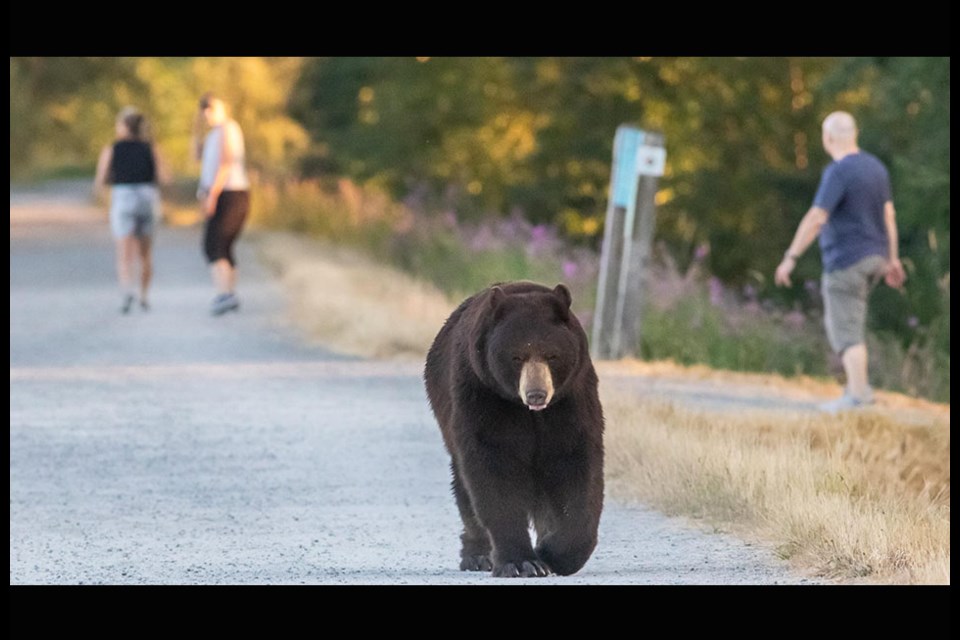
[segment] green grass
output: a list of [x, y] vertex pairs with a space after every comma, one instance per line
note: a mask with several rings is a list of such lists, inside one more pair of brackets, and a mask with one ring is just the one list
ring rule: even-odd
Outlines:
[[706, 364], [714, 368], [738, 371], [773, 372], [785, 375], [803, 375], [822, 376], [828, 374], [825, 356], [827, 346], [824, 339], [813, 330], [799, 331], [787, 328], [774, 316], [759, 312], [733, 323], [728, 310], [712, 306], [705, 293], [684, 297], [675, 306], [661, 309], [651, 305], [644, 316], [641, 332], [641, 354], [644, 359], [653, 360], [669, 359], [685, 365]]

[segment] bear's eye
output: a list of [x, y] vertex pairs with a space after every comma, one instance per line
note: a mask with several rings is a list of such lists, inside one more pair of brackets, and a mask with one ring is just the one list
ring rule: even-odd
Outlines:
[[554, 354], [550, 354], [546, 356], [546, 360], [552, 362], [552, 361], [556, 361], [558, 359], [558, 355]]
[[524, 361], [523, 357], [519, 356], [514, 356], [513, 355], [512, 360], [514, 363], [521, 363]]

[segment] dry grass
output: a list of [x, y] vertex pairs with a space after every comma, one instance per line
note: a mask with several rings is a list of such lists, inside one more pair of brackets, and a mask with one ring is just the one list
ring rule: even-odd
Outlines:
[[607, 423], [607, 470], [612, 494], [622, 499], [641, 501], [672, 515], [687, 516], [774, 544], [783, 557], [822, 576], [843, 581], [909, 584], [949, 584], [950, 496], [949, 471], [949, 424], [935, 419], [925, 426], [899, 424], [878, 412], [868, 411], [832, 417], [817, 414], [762, 411], [693, 411], [658, 402], [639, 403], [632, 397], [608, 391], [603, 398]]
[[[881, 409], [831, 418], [809, 412], [690, 410], [667, 403], [640, 400], [609, 385], [601, 385], [606, 418], [607, 474], [611, 495], [627, 501], [640, 501], [672, 515], [685, 516], [770, 544], [798, 567], [838, 581], [910, 584], [949, 584], [949, 407], [890, 393], [878, 393]], [[360, 356], [421, 361], [439, 327], [457, 304], [432, 287], [352, 252], [289, 233], [251, 233], [265, 262], [273, 268], [289, 293], [294, 321], [326, 347]], [[835, 381], [715, 371], [706, 367], [627, 361], [597, 363], [601, 381], [616, 376], [640, 376], [724, 387], [731, 393], [747, 388], [795, 398], [826, 398], [839, 393]], [[889, 408], [910, 408], [912, 420], [898, 420]]]
[[423, 360], [438, 329], [455, 307], [443, 294], [430, 285], [392, 269], [374, 263], [358, 253], [285, 232], [257, 232], [250, 235], [256, 241], [262, 259], [275, 273], [289, 294], [293, 320], [320, 344], [344, 353], [373, 358]]

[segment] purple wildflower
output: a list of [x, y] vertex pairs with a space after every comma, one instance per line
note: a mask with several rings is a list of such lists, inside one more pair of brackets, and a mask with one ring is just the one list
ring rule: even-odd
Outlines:
[[722, 302], [723, 286], [718, 278], [714, 277], [710, 278], [708, 283], [710, 303], [714, 306], [720, 306]]
[[476, 229], [473, 234], [468, 237], [467, 244], [468, 248], [475, 253], [480, 253], [494, 250], [500, 247], [501, 243], [495, 235], [489, 226], [485, 225]]
[[795, 309], [785, 315], [783, 319], [785, 325], [791, 329], [795, 330], [799, 330], [803, 328], [806, 319], [804, 315], [800, 310]]
[[541, 224], [535, 226], [530, 229], [530, 242], [528, 247], [528, 251], [532, 256], [546, 249], [549, 242], [549, 228], [545, 225]]
[[709, 243], [704, 242], [698, 245], [695, 250], [694, 256], [694, 260], [698, 262], [703, 260], [710, 252]]
[[574, 278], [577, 273], [579, 269], [577, 263], [573, 261], [569, 260], [564, 260], [562, 267], [563, 273], [565, 278], [569, 280]]
[[907, 321], [907, 325], [912, 329], [918, 328], [919, 324], [919, 319], [915, 316], [910, 316]]

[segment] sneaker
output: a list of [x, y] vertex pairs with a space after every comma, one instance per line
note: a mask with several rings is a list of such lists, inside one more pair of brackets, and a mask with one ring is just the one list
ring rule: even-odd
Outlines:
[[146, 312], [150, 310], [150, 306], [147, 300], [143, 299], [141, 299], [139, 304], [142, 311]]
[[237, 310], [239, 307], [239, 300], [236, 295], [232, 293], [221, 294], [216, 297], [212, 304], [211, 311], [212, 315], [218, 316], [232, 310]]
[[134, 295], [130, 294], [126, 294], [123, 299], [122, 305], [120, 310], [122, 314], [128, 314], [130, 311], [134, 301]]
[[820, 410], [827, 413], [834, 414], [844, 411], [865, 407], [874, 403], [874, 399], [872, 390], [868, 390], [867, 394], [862, 399], [852, 395], [845, 389], [842, 396], [833, 400], [817, 405]]

